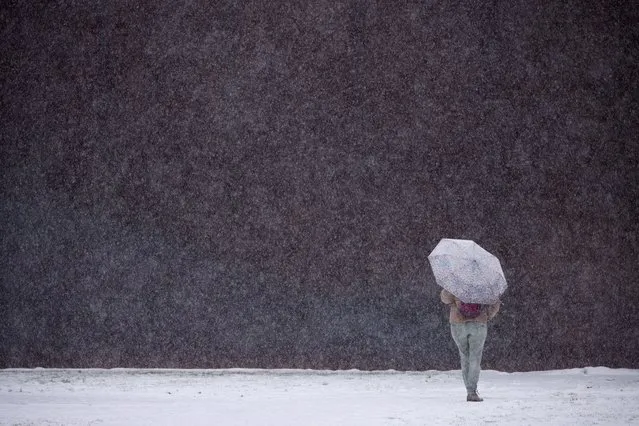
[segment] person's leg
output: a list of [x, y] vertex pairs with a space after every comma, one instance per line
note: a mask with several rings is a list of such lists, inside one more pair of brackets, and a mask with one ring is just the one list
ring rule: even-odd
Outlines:
[[468, 339], [469, 346], [468, 355], [468, 365], [467, 390], [470, 392], [476, 393], [481, 367], [481, 363], [484, 345], [487, 335], [487, 325], [484, 323], [470, 322], [472, 323], [467, 323], [469, 336]]
[[470, 353], [469, 338], [469, 334], [465, 323], [463, 324], [451, 324], [451, 334], [458, 348], [461, 364], [462, 375], [465, 387], [468, 389], [469, 385], [468, 379], [469, 369], [469, 357]]

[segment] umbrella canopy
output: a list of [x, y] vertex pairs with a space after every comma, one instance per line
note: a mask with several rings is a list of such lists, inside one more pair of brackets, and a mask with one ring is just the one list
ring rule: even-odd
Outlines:
[[442, 239], [428, 257], [437, 284], [444, 288], [464, 302], [488, 304], [495, 303], [508, 286], [499, 261], [496, 257], [471, 240], [449, 239]]

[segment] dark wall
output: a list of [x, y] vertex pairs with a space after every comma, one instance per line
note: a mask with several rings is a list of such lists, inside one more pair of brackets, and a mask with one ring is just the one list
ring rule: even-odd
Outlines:
[[638, 197], [638, 12], [628, 4], [596, 1], [391, 2], [355, 1], [4, 2], [0, 8], [1, 138], [1, 277], [0, 367], [254, 367], [442, 369], [457, 368], [457, 356], [427, 257], [441, 237], [473, 239], [500, 258], [509, 283], [501, 313], [492, 323], [484, 357], [484, 368], [523, 370], [601, 365], [639, 368]]

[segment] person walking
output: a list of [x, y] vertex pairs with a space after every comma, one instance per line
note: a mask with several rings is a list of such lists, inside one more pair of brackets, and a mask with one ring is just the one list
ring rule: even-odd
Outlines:
[[449, 319], [452, 338], [455, 342], [459, 350], [463, 380], [467, 391], [467, 401], [476, 402], [484, 401], [477, 392], [477, 388], [481, 366], [481, 362], [485, 340], [487, 335], [487, 322], [496, 316], [500, 308], [501, 301], [489, 305], [469, 304], [463, 303], [459, 298], [443, 288], [440, 295], [442, 302], [450, 307]]

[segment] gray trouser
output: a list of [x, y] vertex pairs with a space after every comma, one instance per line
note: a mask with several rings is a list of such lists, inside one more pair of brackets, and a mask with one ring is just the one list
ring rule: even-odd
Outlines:
[[487, 324], [473, 321], [460, 324], [451, 324], [451, 334], [459, 350], [463, 380], [468, 392], [476, 391], [480, 372], [482, 355], [485, 341], [487, 334]]

